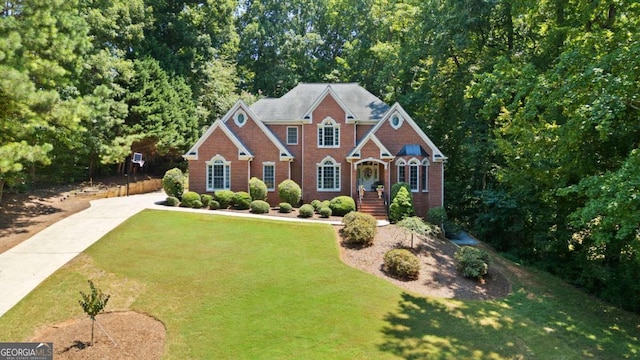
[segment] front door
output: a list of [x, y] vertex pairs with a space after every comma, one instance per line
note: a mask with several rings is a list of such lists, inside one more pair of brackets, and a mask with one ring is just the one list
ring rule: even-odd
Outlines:
[[358, 183], [364, 187], [366, 191], [372, 191], [372, 186], [375, 182], [379, 180], [378, 165], [359, 165], [359, 174]]

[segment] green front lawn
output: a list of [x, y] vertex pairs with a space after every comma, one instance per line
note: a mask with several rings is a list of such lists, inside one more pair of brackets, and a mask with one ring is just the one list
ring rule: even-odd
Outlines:
[[46, 281], [0, 320], [0, 341], [23, 341], [29, 338], [37, 326], [56, 323], [72, 317], [82, 317], [78, 291], [87, 291], [86, 279], [93, 279], [97, 286], [112, 296], [106, 310], [129, 308], [152, 315], [164, 322], [168, 331], [165, 357], [175, 359], [338, 359], [433, 358], [442, 359], [483, 358], [492, 359], [537, 358], [543, 359], [632, 358], [640, 356], [638, 317], [605, 305], [544, 274], [534, 274], [534, 279], [526, 284], [515, 283], [513, 295], [499, 301], [462, 301], [426, 298], [409, 294], [381, 279], [346, 266], [341, 260], [331, 225], [295, 223], [216, 216], [210, 213], [194, 214], [147, 210], [127, 221]]

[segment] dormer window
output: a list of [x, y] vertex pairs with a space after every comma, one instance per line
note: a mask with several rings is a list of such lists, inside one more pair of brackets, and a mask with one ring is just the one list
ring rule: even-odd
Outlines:
[[247, 118], [246, 114], [242, 111], [238, 111], [235, 115], [234, 117], [234, 121], [238, 127], [243, 127], [246, 122]]
[[332, 118], [326, 118], [322, 123], [318, 124], [318, 147], [325, 148], [329, 147], [331, 148], [335, 148], [340, 146], [340, 139], [339, 134], [340, 127]]

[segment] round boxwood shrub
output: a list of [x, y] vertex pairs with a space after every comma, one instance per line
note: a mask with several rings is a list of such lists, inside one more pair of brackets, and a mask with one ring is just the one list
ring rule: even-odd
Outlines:
[[210, 207], [213, 200], [213, 196], [208, 194], [202, 194], [201, 197], [201, 201], [203, 205], [203, 207]]
[[490, 260], [489, 254], [484, 250], [468, 246], [464, 246], [454, 253], [454, 258], [456, 261], [456, 268], [464, 277], [480, 279], [487, 273]]
[[222, 209], [226, 209], [231, 205], [234, 194], [235, 195], [233, 191], [227, 190], [217, 190], [214, 194], [214, 199], [219, 202], [220, 207], [218, 208]]
[[322, 201], [320, 208], [321, 207], [329, 207], [330, 203], [330, 200], [326, 200]]
[[185, 186], [186, 179], [182, 171], [178, 168], [174, 168], [167, 171], [166, 172], [162, 180], [162, 185], [165, 192], [168, 196], [172, 197], [181, 198], [183, 194]]
[[347, 243], [360, 246], [372, 246], [377, 230], [377, 222], [375, 218], [369, 214], [354, 211], [347, 214], [343, 219], [344, 226], [342, 230], [342, 234]]
[[446, 211], [444, 207], [433, 207], [435, 208], [430, 208], [427, 213], [427, 221], [432, 224], [440, 226], [446, 221], [447, 221], [448, 217]]
[[327, 218], [331, 216], [332, 215], [332, 211], [331, 208], [327, 207], [321, 207], [318, 211], [319, 215], [323, 218]]
[[384, 268], [386, 272], [395, 277], [402, 279], [414, 280], [418, 278], [420, 269], [420, 263], [418, 257], [407, 249], [393, 249], [386, 252], [384, 256]]
[[329, 208], [331, 208], [333, 214], [337, 216], [343, 216], [350, 212], [355, 211], [356, 205], [354, 199], [349, 196], [343, 196], [338, 196], [334, 198], [330, 201]]
[[181, 206], [185, 207], [194, 208], [201, 208], [203, 205], [200, 194], [197, 193], [192, 191], [188, 191], [184, 193], [183, 194], [181, 202]]
[[256, 177], [252, 177], [249, 181], [249, 192], [252, 200], [267, 200], [267, 187], [265, 183], [260, 179]]
[[250, 205], [250, 210], [252, 213], [261, 214], [265, 214], [269, 212], [270, 210], [270, 206], [266, 201], [262, 200], [253, 200]]
[[322, 202], [320, 200], [316, 199], [312, 201], [310, 203], [314, 208], [315, 211], [318, 212], [322, 206]]
[[294, 207], [298, 205], [301, 199], [301, 193], [302, 191], [299, 185], [292, 180], [288, 179], [281, 182], [278, 186], [278, 193], [280, 198], [282, 202], [290, 203]]
[[314, 209], [312, 205], [308, 204], [305, 204], [301, 206], [298, 211], [300, 217], [307, 218], [312, 217], [314, 213]]
[[289, 213], [292, 211], [292, 207], [291, 204], [284, 202], [283, 202], [279, 204], [279, 212], [282, 213]]
[[218, 201], [214, 200], [212, 200], [209, 206], [209, 209], [213, 210], [217, 210], [220, 209], [220, 203]]
[[178, 206], [180, 205], [180, 201], [177, 197], [169, 196], [166, 200], [165, 202], [167, 206]]
[[235, 193], [232, 199], [232, 206], [234, 209], [241, 210], [246, 210], [250, 208], [250, 205], [252, 201], [249, 193], [244, 191], [240, 191]]

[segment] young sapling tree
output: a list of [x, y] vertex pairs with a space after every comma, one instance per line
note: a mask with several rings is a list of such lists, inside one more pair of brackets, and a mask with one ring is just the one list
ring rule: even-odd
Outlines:
[[88, 280], [89, 285], [91, 290], [90, 294], [85, 294], [84, 292], [80, 291], [82, 298], [79, 302], [83, 309], [83, 310], [89, 317], [92, 321], [91, 334], [91, 339], [90, 346], [94, 345], [93, 344], [94, 336], [94, 330], [95, 316], [103, 311], [111, 295], [104, 294], [100, 289], [96, 288], [91, 280]]

